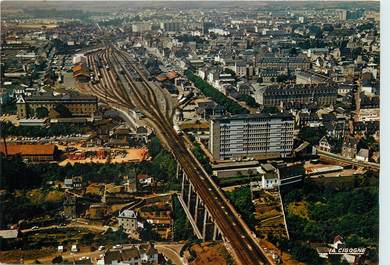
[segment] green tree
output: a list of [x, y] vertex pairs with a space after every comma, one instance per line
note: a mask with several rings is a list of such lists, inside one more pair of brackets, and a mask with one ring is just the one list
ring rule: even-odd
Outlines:
[[286, 217], [289, 229], [290, 235], [294, 240], [316, 242], [330, 242], [337, 235], [342, 235], [348, 247], [365, 247], [372, 246], [373, 258], [377, 250], [379, 235], [379, 206], [378, 199], [379, 193], [377, 185], [373, 185], [368, 182], [363, 186], [358, 185], [356, 189], [352, 186], [346, 187], [322, 186], [310, 181], [305, 180], [302, 186], [295, 189], [282, 189], [283, 199], [284, 205], [289, 205], [296, 202], [305, 202], [308, 210], [308, 216], [305, 218], [296, 215], [287, 208]]
[[57, 104], [54, 109], [59, 113], [62, 118], [65, 118], [72, 117], [72, 114], [68, 108], [63, 104]]
[[289, 80], [289, 76], [287, 75], [279, 75], [276, 80], [278, 82], [285, 82]]
[[102, 238], [101, 241], [104, 245], [109, 244], [114, 244], [112, 245], [119, 244], [129, 243], [128, 235], [125, 233], [123, 228], [121, 227], [119, 227], [117, 231], [114, 231], [110, 228], [104, 233]]
[[155, 157], [161, 152], [162, 148], [161, 144], [159, 140], [156, 136], [153, 136], [148, 144], [148, 151], [151, 157]]
[[198, 76], [194, 75], [192, 71], [188, 69], [188, 70], [185, 71], [185, 74], [189, 80], [193, 82], [196, 87], [206, 96], [211, 98], [216, 102], [221, 105], [225, 107], [228, 112], [235, 114], [242, 114], [249, 113], [249, 111], [241, 106], [235, 101], [230, 98], [227, 97], [222, 93]]
[[141, 230], [140, 235], [142, 241], [149, 241], [154, 240], [152, 241], [158, 240], [160, 239], [159, 235], [155, 230], [154, 232], [153, 227], [149, 222], [145, 221], [143, 225], [143, 229]]
[[173, 239], [176, 241], [185, 240], [189, 240], [194, 239], [194, 237], [191, 226], [190, 225], [185, 213], [176, 195], [172, 197], [173, 215]]
[[254, 108], [259, 106], [256, 101], [252, 96], [248, 95], [241, 95], [238, 99], [238, 100], [243, 101], [245, 101], [247, 105]]
[[192, 151], [195, 156], [204, 168], [206, 172], [211, 173], [212, 169], [210, 163], [210, 162], [206, 156], [201, 148], [199, 143], [195, 143], [193, 148]]
[[3, 157], [3, 155], [0, 155], [1, 166], [1, 170], [0, 187], [5, 189], [12, 190], [17, 189], [22, 187], [25, 188], [31, 188], [36, 187], [41, 185], [42, 181], [42, 177], [37, 174], [32, 170], [31, 166], [25, 164], [20, 156], [7, 157]]
[[303, 140], [305, 140], [314, 145], [318, 144], [319, 140], [324, 136], [326, 135], [326, 131], [325, 127], [304, 127], [300, 129], [299, 134], [298, 136]]
[[52, 259], [52, 264], [59, 264], [63, 262], [63, 257], [61, 256], [57, 256]]
[[176, 162], [173, 157], [172, 155], [165, 151], [163, 152], [162, 152], [157, 156], [153, 162], [154, 164], [158, 165], [158, 167], [163, 176], [164, 176], [167, 178], [174, 178], [176, 175]]
[[234, 72], [233, 70], [229, 68], [225, 68], [224, 71], [225, 73], [233, 75], [231, 76], [235, 78], [236, 76], [235, 70]]
[[93, 233], [87, 233], [83, 235], [82, 236], [80, 240], [81, 243], [86, 245], [90, 245], [94, 242], [95, 234]]
[[232, 192], [228, 192], [227, 195], [228, 197], [239, 212], [242, 214], [243, 218], [247, 223], [250, 227], [254, 228], [254, 206], [251, 197], [251, 192], [249, 187], [241, 187], [236, 189]]
[[35, 112], [38, 119], [39, 118], [44, 118], [48, 117], [49, 113], [48, 109], [44, 107], [41, 107], [37, 108]]
[[276, 107], [265, 107], [262, 111], [262, 113], [269, 114], [275, 114], [280, 113], [280, 110]]
[[292, 56], [297, 56], [298, 54], [298, 52], [296, 48], [294, 47], [289, 50], [289, 55]]

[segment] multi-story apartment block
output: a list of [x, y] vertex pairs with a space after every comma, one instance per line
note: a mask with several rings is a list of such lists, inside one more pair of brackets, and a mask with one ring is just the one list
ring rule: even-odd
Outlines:
[[310, 62], [307, 58], [303, 57], [262, 57], [257, 64], [257, 66], [261, 69], [271, 69], [282, 70], [287, 69], [293, 71], [297, 69], [309, 69], [310, 67]]
[[207, 35], [209, 33], [209, 29], [214, 27], [216, 25], [212, 22], [203, 22], [202, 25], [202, 33], [203, 35]]
[[132, 25], [132, 31], [136, 33], [141, 33], [152, 30], [152, 24], [150, 23], [137, 23]]
[[74, 116], [91, 116], [97, 111], [98, 103], [97, 97], [93, 96], [73, 96], [67, 95], [63, 96], [45, 95], [38, 95], [40, 96], [20, 97], [17, 102], [17, 114], [18, 118], [25, 118], [29, 117], [34, 116], [38, 108], [46, 108], [49, 112], [53, 109], [60, 104], [64, 105]]
[[137, 216], [136, 212], [135, 212], [131, 210], [127, 209], [120, 212], [119, 211], [118, 222], [120, 227], [121, 225], [126, 232], [127, 233], [133, 234], [137, 232], [138, 227]]
[[333, 82], [330, 78], [314, 72], [306, 71], [296, 71], [296, 84], [315, 84], [322, 83]]
[[212, 117], [210, 127], [210, 135], [209, 148], [215, 160], [238, 159], [252, 157], [258, 158], [275, 157], [283, 157], [287, 156], [292, 152], [293, 144], [293, 137], [294, 121], [292, 116], [285, 114], [245, 114], [247, 115], [217, 116]]
[[247, 74], [247, 63], [245, 62], [236, 62], [234, 68], [234, 72], [235, 70], [236, 75], [240, 77], [248, 75]]
[[161, 22], [160, 24], [160, 28], [165, 31], [170, 32], [176, 32], [180, 31], [182, 26], [180, 22]]
[[335, 104], [336, 102], [338, 91], [338, 85], [334, 83], [321, 83], [319, 84], [311, 84], [289, 85], [273, 85], [262, 88], [256, 91], [255, 98], [257, 102], [261, 105], [265, 107], [269, 107], [274, 106], [278, 107], [284, 104], [291, 103], [296, 103], [305, 104], [316, 103], [320, 106], [331, 105]]

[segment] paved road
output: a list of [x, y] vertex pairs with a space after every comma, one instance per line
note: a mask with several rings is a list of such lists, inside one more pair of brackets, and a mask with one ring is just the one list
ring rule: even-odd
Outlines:
[[156, 249], [166, 257], [171, 260], [174, 264], [179, 265], [185, 265], [187, 264], [183, 258], [181, 257], [180, 256], [180, 251], [183, 245], [184, 244], [157, 244], [156, 247]]
[[41, 227], [38, 228], [33, 230], [32, 228], [26, 229], [21, 230], [22, 233], [33, 232], [40, 232], [51, 229], [58, 228], [82, 228], [87, 229], [93, 231], [99, 232], [103, 232], [107, 230], [109, 228], [113, 229], [115, 232], [116, 228], [115, 227], [101, 226], [95, 225], [85, 224], [74, 222], [64, 226], [56, 225]]
[[[97, 260], [106, 250], [100, 251], [84, 251], [84, 253], [82, 248], [81, 251], [76, 253], [72, 253], [69, 251], [62, 253], [58, 252], [52, 255], [36, 259], [43, 264], [51, 264], [52, 259], [56, 256], [61, 255], [64, 260], [75, 261], [79, 260], [83, 257], [91, 258], [93, 264], [96, 264]], [[163, 242], [161, 243], [156, 243], [155, 246], [159, 253], [163, 254], [164, 256], [168, 258], [177, 265], [188, 265], [185, 261], [179, 254], [183, 244], [168, 244]], [[133, 248], [133, 244], [128, 244], [123, 246], [122, 250], [123, 249]], [[27, 260], [27, 259], [23, 261], [28, 264], [35, 263], [35, 259]]]
[[81, 259], [81, 257], [88, 257], [92, 258], [93, 263], [96, 264], [96, 261], [103, 252], [104, 251], [98, 251], [90, 252], [92, 251], [89, 251], [85, 252], [81, 252], [75, 253], [67, 252], [63, 253], [57, 252], [52, 255], [40, 258], [34, 259], [29, 260], [29, 259], [24, 260], [24, 263], [28, 264], [32, 264], [36, 262], [34, 261], [37, 260], [42, 264], [51, 264], [52, 260], [55, 256], [62, 256], [64, 260], [68, 260], [72, 262]]
[[317, 152], [320, 157], [324, 157], [330, 159], [340, 162], [341, 162], [356, 166], [365, 167], [377, 170], [381, 169], [380, 168], [380, 164], [371, 162], [358, 161], [348, 158], [342, 156], [337, 154], [327, 152], [320, 150], [317, 149]]

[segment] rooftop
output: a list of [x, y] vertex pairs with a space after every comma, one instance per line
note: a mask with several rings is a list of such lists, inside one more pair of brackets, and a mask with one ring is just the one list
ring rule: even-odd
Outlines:
[[93, 96], [77, 95], [79, 96], [68, 95], [70, 94], [65, 95], [55, 96], [51, 94], [44, 94], [46, 95], [33, 96], [25, 97], [25, 101], [27, 102], [46, 101], [92, 101], [97, 102], [97, 97]]
[[276, 118], [289, 120], [293, 120], [293, 119], [292, 115], [284, 113], [271, 114], [269, 113], [258, 113], [254, 114], [240, 114], [228, 116], [224, 115], [224, 116], [217, 115], [219, 116], [213, 116], [210, 118], [214, 121], [221, 121], [240, 120], [259, 119], [271, 119]]
[[18, 230], [16, 229], [11, 229], [9, 230], [0, 230], [0, 238], [7, 239], [12, 239], [17, 238], [18, 234]]
[[[7, 154], [10, 155], [18, 155], [16, 154], [25, 155], [53, 155], [57, 147], [53, 144], [38, 144], [30, 145], [8, 144], [6, 145], [7, 149]], [[4, 144], [0, 144], [0, 151], [1, 153], [5, 153], [5, 148]]]
[[135, 211], [127, 209], [123, 210], [123, 211], [119, 213], [119, 217], [128, 218], [137, 218], [137, 215]]

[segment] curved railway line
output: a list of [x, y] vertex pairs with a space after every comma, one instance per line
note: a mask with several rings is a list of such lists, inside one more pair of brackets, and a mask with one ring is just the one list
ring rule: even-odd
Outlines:
[[[244, 265], [273, 264], [270, 258], [265, 255], [249, 228], [234, 209], [223, 193], [201, 166], [184, 142], [182, 138], [178, 136], [173, 128], [173, 124], [172, 119], [174, 110], [170, 108], [168, 100], [164, 95], [161, 99], [156, 93], [156, 88], [153, 88], [143, 74], [136, 66], [130, 55], [125, 52], [118, 49], [114, 45], [109, 45], [108, 48], [102, 50], [94, 54], [88, 55], [88, 60], [95, 71], [99, 71], [102, 77], [98, 84], [89, 84], [81, 87], [84, 92], [93, 93], [108, 104], [125, 109], [134, 108], [141, 109], [144, 113], [149, 124], [172, 152], [193, 186], [227, 242], [230, 246], [237, 261]], [[109, 64], [110, 70], [97, 67], [94, 58], [99, 55], [107, 66]], [[130, 71], [138, 73], [141, 78], [141, 82], [135, 82], [132, 78]], [[165, 100], [165, 109], [161, 110], [161, 100]]]

